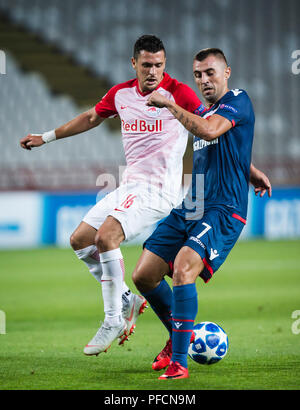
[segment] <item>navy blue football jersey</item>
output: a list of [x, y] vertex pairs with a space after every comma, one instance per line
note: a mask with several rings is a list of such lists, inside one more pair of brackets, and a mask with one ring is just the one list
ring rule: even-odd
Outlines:
[[[229, 91], [215, 104], [206, 111], [202, 111], [201, 116], [206, 119], [215, 114], [225, 117], [232, 123], [232, 128], [224, 134], [212, 141], [208, 141], [195, 137], [193, 143], [193, 170], [192, 183], [189, 191], [187, 195], [194, 205], [201, 196], [202, 204], [204, 198], [203, 213], [207, 208], [217, 207], [221, 207], [233, 212], [246, 219], [247, 213], [250, 168], [254, 131], [255, 118], [252, 104], [250, 98], [244, 90], [238, 89], [234, 89]], [[187, 205], [186, 198], [178, 211], [181, 212], [192, 211], [190, 201]], [[200, 185], [195, 182], [200, 178]], [[201, 189], [201, 183], [205, 185]]]

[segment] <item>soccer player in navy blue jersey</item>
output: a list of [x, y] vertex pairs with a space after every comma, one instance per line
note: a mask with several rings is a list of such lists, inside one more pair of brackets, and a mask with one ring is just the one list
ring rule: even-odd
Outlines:
[[[193, 338], [193, 327], [198, 308], [195, 281], [199, 275], [207, 283], [224, 261], [236, 242], [246, 222], [247, 212], [249, 182], [253, 183], [256, 194], [264, 195], [266, 190], [271, 197], [271, 186], [268, 178], [251, 164], [251, 157], [255, 119], [252, 104], [246, 92], [241, 89], [229, 90], [228, 86], [231, 70], [222, 51], [218, 49], [204, 49], [195, 56], [193, 67], [194, 79], [204, 98], [206, 106], [201, 108], [198, 115], [190, 113], [156, 91], [151, 94], [148, 100], [148, 105], [168, 109], [194, 136], [193, 147], [194, 151], [192, 184], [181, 206], [173, 210], [167, 218], [161, 222], [155, 231], [145, 242], [144, 249], [133, 274], [134, 282], [169, 332], [170, 338], [166, 346], [155, 359], [152, 366], [154, 370], [160, 370], [168, 366], [168, 370], [158, 379], [188, 378], [187, 359], [188, 346]], [[164, 275], [172, 275], [173, 283], [173, 291], [164, 279]]]

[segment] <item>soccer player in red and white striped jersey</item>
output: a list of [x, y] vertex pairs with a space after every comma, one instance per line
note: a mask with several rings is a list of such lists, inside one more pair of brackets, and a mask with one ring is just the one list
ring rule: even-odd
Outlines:
[[193, 90], [188, 86], [173, 79], [165, 72], [166, 54], [162, 41], [155, 36], [145, 35], [136, 40], [131, 64], [136, 73], [136, 78], [112, 87], [96, 106], [56, 129], [42, 134], [29, 134], [20, 141], [22, 147], [29, 150], [45, 143], [79, 134], [100, 125], [106, 118], [120, 116], [123, 143], [127, 165], [120, 186], [100, 201], [89, 211], [71, 237], [71, 245], [80, 260], [84, 261], [90, 271], [101, 284], [104, 303], [105, 318], [103, 324], [84, 350], [86, 355], [96, 355], [106, 350], [117, 337], [123, 342], [134, 329], [136, 319], [146, 305], [145, 299], [131, 293], [124, 281], [124, 264], [120, 246], [123, 241], [129, 240], [169, 214], [170, 210], [181, 201], [182, 159], [186, 148], [188, 133], [181, 123], [165, 108], [148, 107], [147, 101], [152, 91], [156, 90], [189, 112], [200, 114], [205, 108]]

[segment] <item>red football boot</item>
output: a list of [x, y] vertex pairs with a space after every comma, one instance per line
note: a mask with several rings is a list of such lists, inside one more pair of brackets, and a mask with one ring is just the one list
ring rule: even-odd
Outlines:
[[152, 364], [152, 369], [156, 371], [157, 371], [161, 370], [165, 368], [170, 364], [172, 353], [172, 342], [171, 338], [170, 338], [163, 349], [155, 358]]
[[174, 379], [179, 379], [188, 378], [189, 376], [188, 369], [184, 367], [178, 362], [171, 362], [168, 368], [164, 374], [157, 379], [161, 380]]
[[[172, 343], [171, 339], [169, 339], [166, 344], [163, 350], [157, 355], [152, 364], [152, 369], [156, 371], [157, 371], [161, 370], [165, 368], [170, 364], [172, 355]], [[191, 342], [192, 344], [195, 339], [195, 334], [193, 331], [192, 334], [190, 342]]]

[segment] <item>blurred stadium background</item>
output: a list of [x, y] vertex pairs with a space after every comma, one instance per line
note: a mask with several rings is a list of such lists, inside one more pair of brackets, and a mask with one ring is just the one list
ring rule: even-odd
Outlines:
[[[300, 238], [300, 75], [292, 72], [292, 51], [300, 49], [299, 0], [215, 0], [189, 1], [139, 0], [88, 0], [84, 2], [77, 0], [47, 0], [0, 0], [0, 49], [4, 51], [6, 59], [5, 74], [0, 74], [0, 96], [1, 100], [0, 121], [0, 248], [37, 247], [43, 245], [68, 246], [69, 235], [77, 225], [85, 213], [95, 202], [99, 189], [96, 185], [97, 177], [104, 173], [114, 174], [118, 181], [119, 167], [125, 164], [118, 120], [110, 120], [90, 132], [28, 152], [19, 148], [19, 140], [29, 132], [38, 133], [52, 129], [66, 122], [84, 110], [95, 105], [112, 85], [134, 77], [130, 62], [134, 42], [141, 34], [152, 33], [163, 39], [167, 52], [167, 72], [195, 89], [192, 76], [192, 58], [199, 49], [212, 46], [222, 48], [227, 56], [233, 71], [230, 87], [247, 89], [253, 101], [256, 114], [256, 130], [253, 158], [254, 164], [268, 174], [274, 188], [273, 198], [254, 201], [250, 192], [249, 219], [243, 238], [263, 237], [270, 239]], [[185, 157], [185, 173], [191, 173], [192, 154], [190, 144]]]
[[[103, 313], [98, 286], [83, 264], [79, 263], [69, 244], [70, 234], [103, 193], [100, 175], [111, 174], [119, 181], [119, 167], [125, 165], [119, 120], [109, 120], [90, 132], [29, 151], [20, 149], [19, 140], [29, 133], [40, 133], [55, 128], [96, 104], [112, 85], [134, 77], [130, 62], [134, 42], [141, 34], [152, 33], [162, 38], [167, 51], [167, 72], [195, 89], [192, 76], [192, 58], [198, 50], [207, 47], [223, 48], [232, 68], [230, 88], [245, 88], [254, 102], [256, 125], [253, 162], [269, 176], [273, 186], [273, 198], [256, 199], [251, 189], [249, 196], [248, 222], [238, 245], [234, 247], [220, 274], [201, 292], [198, 321], [211, 320], [221, 324], [230, 336], [230, 356], [211, 370], [190, 362], [191, 378], [179, 385], [179, 389], [300, 389], [299, 337], [300, 331], [299, 307], [300, 183], [300, 47], [300, 0], [113, 0], [0, 0], [0, 339], [0, 389], [146, 389], [173, 389], [175, 385], [160, 386], [150, 369], [152, 359], [162, 347], [166, 336], [150, 309], [139, 321], [133, 340], [122, 349], [115, 343], [108, 354], [91, 361], [82, 355], [82, 347], [93, 334]], [[128, 284], [134, 288], [130, 278], [140, 252], [141, 239], [150, 232], [142, 232], [135, 245], [123, 248]], [[191, 142], [184, 158], [184, 172], [190, 174], [192, 167]], [[203, 284], [198, 281], [199, 292]]]

